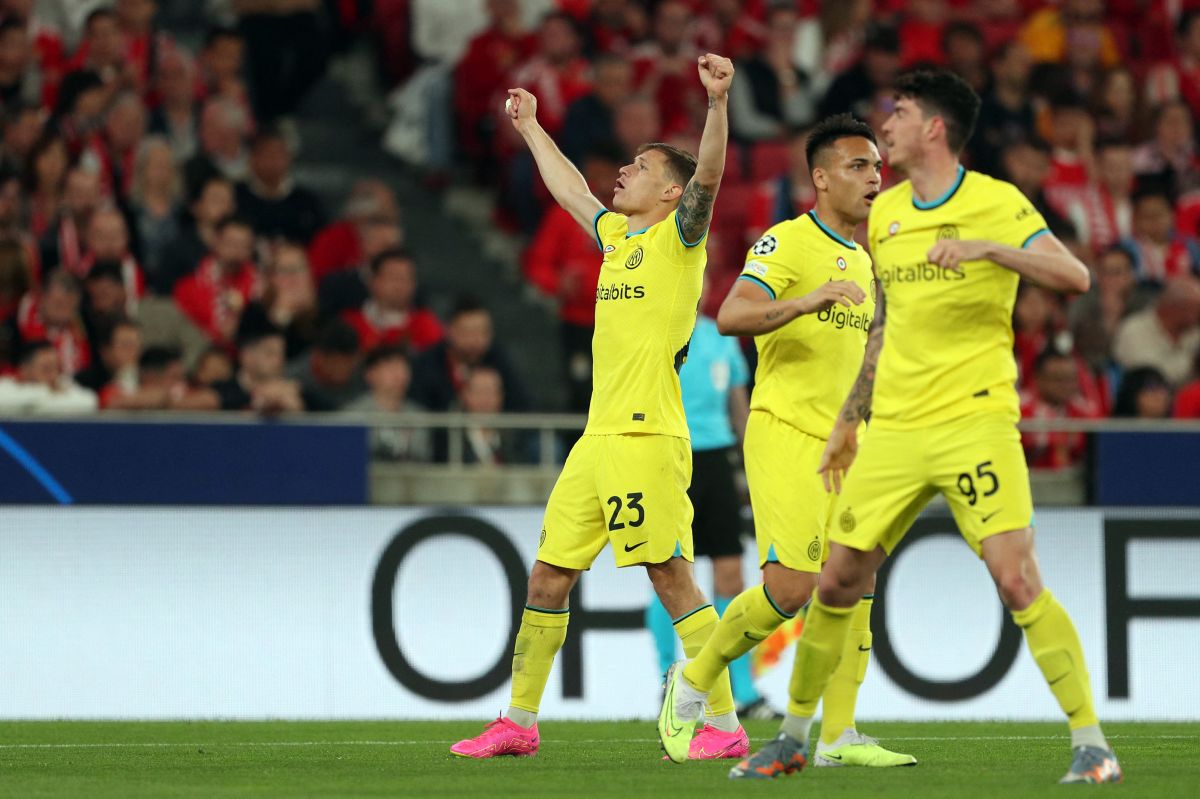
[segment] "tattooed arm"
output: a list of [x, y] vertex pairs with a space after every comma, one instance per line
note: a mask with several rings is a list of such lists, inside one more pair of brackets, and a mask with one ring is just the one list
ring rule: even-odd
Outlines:
[[848, 307], [860, 304], [866, 295], [856, 283], [848, 281], [829, 281], [805, 296], [780, 300], [773, 299], [764, 286], [752, 281], [738, 279], [718, 311], [717, 320], [719, 332], [724, 335], [749, 336], [764, 334], [782, 327], [802, 315], [823, 311], [839, 303]]
[[863, 362], [856, 380], [844, 404], [839, 417], [839, 423], [857, 425], [868, 418], [871, 410], [875, 377], [878, 363], [883, 346], [884, 330], [886, 319], [886, 303], [881, 287], [878, 292], [876, 314], [872, 322], [866, 345]]
[[878, 291], [875, 317], [872, 322], [860, 371], [835, 423], [822, 456], [818, 470], [822, 477], [826, 490], [840, 493], [842, 481], [857, 454], [857, 432], [859, 427], [868, 417], [871, 411], [876, 373], [883, 345], [886, 316], [886, 304], [882, 286], [877, 281]]
[[680, 234], [686, 244], [693, 246], [702, 239], [711, 221], [714, 201], [723, 175], [728, 141], [728, 91], [735, 70], [730, 60], [710, 53], [698, 58], [698, 69], [701, 81], [708, 94], [708, 112], [699, 148], [695, 173], [683, 191], [677, 211]]

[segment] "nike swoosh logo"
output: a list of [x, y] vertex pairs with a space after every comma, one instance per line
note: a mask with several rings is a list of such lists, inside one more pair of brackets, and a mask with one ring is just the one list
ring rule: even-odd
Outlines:
[[624, 545], [624, 551], [628, 553], [633, 551], [645, 544], [649, 541], [644, 541], [639, 543], [632, 546], [628, 545], [629, 544]]
[[839, 755], [829, 754], [823, 754], [822, 757], [832, 760], [839, 761], [843, 760], [843, 756]]
[[868, 646], [866, 647], [859, 645], [858, 650], [859, 651], [863, 652], [867, 652], [871, 651], [871, 647]]
[[[674, 709], [674, 691], [675, 689], [674, 680], [671, 680], [671, 684], [664, 702], [664, 706]], [[668, 723], [671, 737], [679, 735], [683, 728], [682, 726], [676, 726]], [[673, 716], [673, 712], [669, 715]]]
[[981, 522], [986, 524], [990, 519], [997, 515], [997, 514], [1002, 511], [998, 510], [989, 514], [988, 514], [981, 517]]
[[766, 636], [755, 636], [748, 632], [744, 632], [744, 637], [750, 640], [758, 642], [764, 640]]

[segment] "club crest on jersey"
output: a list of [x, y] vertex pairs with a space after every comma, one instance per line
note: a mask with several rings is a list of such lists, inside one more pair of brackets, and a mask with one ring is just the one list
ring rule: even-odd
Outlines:
[[937, 234], [937, 240], [959, 240], [959, 233], [957, 227], [953, 225], [945, 225], [940, 227]]
[[752, 248], [752, 252], [756, 255], [764, 256], [772, 253], [778, 248], [778, 240], [771, 234], [766, 234], [755, 243]]
[[643, 251], [642, 247], [638, 247], [634, 251], [628, 258], [625, 263], [625, 268], [631, 270], [638, 268], [642, 262], [643, 258]]
[[839, 270], [845, 271], [847, 267], [847, 263], [845, 259], [839, 256], [836, 261], [836, 264]]
[[616, 249], [615, 245], [609, 245], [605, 246], [603, 252], [606, 254], [612, 253]]
[[888, 234], [892, 236], [896, 235], [900, 229], [900, 225], [899, 221], [893, 221], [888, 228]]
[[746, 263], [745, 271], [756, 275], [760, 277], [765, 277], [768, 272], [768, 266], [756, 260], [751, 260]]

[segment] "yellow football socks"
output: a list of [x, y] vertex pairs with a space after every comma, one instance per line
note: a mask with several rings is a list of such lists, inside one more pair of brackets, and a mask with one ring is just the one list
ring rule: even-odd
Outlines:
[[1012, 618], [1024, 631], [1028, 647], [1054, 695], [1067, 717], [1072, 730], [1099, 725], [1095, 712], [1089, 678], [1078, 634], [1066, 611], [1048, 590], [1044, 590], [1025, 610], [1012, 612]]
[[870, 629], [870, 618], [874, 595], [867, 595], [855, 606], [850, 622], [850, 626], [840, 662], [831, 677], [823, 695], [821, 739], [826, 744], [832, 744], [845, 729], [855, 727], [855, 711], [857, 696], [864, 679], [870, 656], [872, 637]]
[[770, 599], [765, 586], [760, 584], [744, 591], [733, 599], [712, 635], [711, 641], [689, 662], [683, 673], [684, 678], [693, 686], [702, 691], [709, 691], [721, 675], [725, 673], [727, 665], [750, 650], [790, 617], [778, 610]]
[[831, 677], [842, 658], [856, 609], [860, 604], [846, 608], [826, 606], [815, 594], [806, 613], [804, 627], [796, 646], [796, 653], [789, 688], [788, 715], [811, 719]]
[[569, 618], [569, 609], [556, 610], [525, 608], [515, 642], [512, 664], [512, 690], [510, 708], [506, 716], [522, 726], [529, 727], [534, 723], [549, 674], [555, 657], [565, 640]]
[[[682, 643], [682, 647], [687, 658], [695, 658], [718, 627], [720, 619], [713, 605], [705, 605], [679, 618], [674, 620], [674, 628]], [[723, 716], [734, 713], [735, 707], [727, 672], [723, 664], [716, 678], [710, 682], [707, 704], [712, 716]]]

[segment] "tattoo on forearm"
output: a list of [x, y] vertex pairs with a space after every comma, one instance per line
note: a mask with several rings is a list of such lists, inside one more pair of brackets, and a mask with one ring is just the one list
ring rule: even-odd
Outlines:
[[708, 98], [708, 109], [714, 109], [716, 106], [716, 98], [711, 95]]
[[775, 309], [777, 310], [768, 311], [765, 317], [764, 321], [771, 322], [785, 316], [785, 311], [781, 309]]
[[677, 212], [681, 231], [686, 242], [690, 243], [698, 241], [707, 229], [711, 220], [715, 194], [715, 189], [701, 185], [694, 179], [689, 182], [682, 195]]
[[882, 290], [878, 290], [876, 314], [872, 322], [864, 355], [863, 363], [858, 376], [842, 409], [841, 419], [848, 423], [857, 423], [863, 421], [870, 415], [873, 397], [873, 391], [877, 368], [883, 344], [886, 309]]

